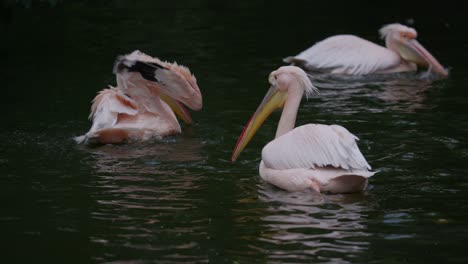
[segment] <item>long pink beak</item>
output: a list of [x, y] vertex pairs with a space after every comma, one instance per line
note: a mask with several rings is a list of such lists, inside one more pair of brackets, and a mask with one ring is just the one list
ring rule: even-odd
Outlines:
[[413, 39], [404, 43], [404, 44], [400, 50], [400, 55], [405, 59], [409, 61], [415, 62], [417, 64], [427, 67], [431, 70], [443, 76], [448, 76], [448, 71], [415, 39]]

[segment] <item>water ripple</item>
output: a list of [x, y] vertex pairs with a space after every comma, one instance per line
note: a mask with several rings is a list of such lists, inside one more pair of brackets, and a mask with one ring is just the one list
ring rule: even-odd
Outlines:
[[[274, 262], [278, 260], [307, 259], [313, 259], [323, 261], [338, 261], [345, 262], [353, 259], [353, 254], [367, 251], [369, 243], [365, 237], [372, 236], [367, 231], [367, 212], [369, 208], [362, 202], [366, 200], [365, 195], [352, 196], [318, 195], [311, 192], [305, 192], [291, 193], [280, 190], [266, 184], [261, 184], [258, 198], [268, 204], [262, 217], [261, 222], [264, 230], [259, 240], [265, 244], [255, 246], [269, 251], [268, 259]], [[295, 248], [301, 248], [301, 250], [285, 250], [290, 247]]]

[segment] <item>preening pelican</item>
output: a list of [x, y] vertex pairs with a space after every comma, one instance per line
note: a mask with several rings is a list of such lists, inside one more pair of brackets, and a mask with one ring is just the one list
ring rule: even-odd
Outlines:
[[280, 188], [290, 191], [301, 191], [309, 188], [319, 192], [343, 193], [358, 192], [366, 188], [368, 180], [374, 173], [356, 144], [357, 137], [352, 134], [342, 126], [336, 125], [309, 124], [294, 128], [298, 109], [304, 92], [308, 96], [317, 91], [304, 71], [296, 66], [283, 66], [269, 75], [270, 88], [260, 105], [244, 129], [236, 144], [232, 156], [232, 161], [235, 161], [268, 116], [277, 108], [283, 108], [275, 139], [267, 144], [262, 151], [262, 160], [260, 164], [259, 173], [264, 180]]
[[145, 140], [157, 136], [165, 136], [180, 133], [181, 129], [175, 114], [185, 122], [191, 125], [192, 119], [182, 104], [194, 110], [200, 110], [202, 106], [202, 96], [194, 75], [184, 66], [173, 63], [165, 62], [147, 55], [137, 50], [129, 54], [117, 57], [113, 71], [116, 76], [117, 86], [100, 91], [93, 101], [90, 117], [93, 123], [90, 130], [84, 135], [76, 138], [77, 143], [94, 143], [105, 144], [120, 143], [130, 140]]
[[427, 67], [428, 71], [432, 71], [445, 77], [449, 74], [438, 61], [416, 40], [417, 34], [415, 29], [396, 23], [383, 26], [379, 31], [386, 44], [386, 48], [356, 36], [352, 35], [338, 35], [330, 37], [317, 43], [308, 49], [295, 56], [284, 58], [285, 62], [303, 67], [308, 70], [316, 70], [328, 72], [333, 74], [360, 75], [384, 73], [411, 72], [417, 70], [417, 65]]

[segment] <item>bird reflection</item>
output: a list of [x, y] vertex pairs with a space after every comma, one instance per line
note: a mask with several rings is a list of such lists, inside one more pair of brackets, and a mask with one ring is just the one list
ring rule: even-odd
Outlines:
[[[351, 258], [357, 253], [366, 251], [370, 243], [365, 239], [371, 234], [367, 232], [367, 206], [363, 203], [366, 199], [366, 194], [328, 195], [319, 195], [313, 192], [286, 192], [266, 183], [261, 183], [259, 199], [270, 204], [266, 210], [262, 220], [266, 229], [260, 240], [272, 244], [282, 246], [274, 250], [270, 249], [269, 259], [282, 259], [291, 257], [302, 259], [319, 258], [323, 261], [328, 257], [332, 260], [342, 263]], [[293, 250], [289, 250], [284, 245], [295, 245]]]
[[[193, 196], [203, 188], [199, 181], [203, 174], [195, 172], [195, 168], [204, 164], [205, 158], [199, 140], [182, 136], [164, 138], [159, 141], [147, 141], [133, 144], [117, 145], [105, 145], [94, 148], [85, 147], [81, 149], [90, 154], [84, 163], [93, 168], [92, 179], [88, 187], [92, 190], [91, 197], [95, 202], [90, 213], [92, 219], [99, 227], [90, 239], [94, 245], [104, 252], [134, 250], [158, 252], [170, 252], [177, 250], [183, 256], [195, 262], [196, 257], [191, 257], [190, 253], [194, 248], [198, 247], [198, 243], [185, 238], [192, 236], [200, 236], [204, 234], [203, 225], [207, 220], [190, 214], [197, 212], [192, 209], [194, 204], [199, 203], [199, 198]], [[199, 222], [201, 226], [193, 226], [193, 222], [174, 219], [182, 215]], [[178, 262], [169, 254], [161, 257], [169, 262]], [[162, 243], [147, 243], [154, 238], [166, 242]]]
[[[104, 172], [142, 174], [150, 173], [154, 174], [158, 174], [158, 168], [161, 164], [174, 163], [180, 168], [197, 162], [204, 159], [204, 155], [201, 152], [203, 145], [195, 139], [189, 138], [184, 138], [179, 136], [175, 136], [149, 142], [144, 142], [125, 145], [105, 145], [94, 148], [83, 147], [84, 150], [92, 154], [92, 159], [89, 160], [89, 165], [95, 169], [97, 173]], [[177, 170], [164, 170], [164, 174], [174, 174]]]
[[[358, 113], [362, 111], [369, 111], [374, 113], [390, 111], [398, 111], [411, 113], [419, 109], [431, 107], [424, 102], [427, 98], [427, 92], [433, 85], [433, 81], [437, 80], [436, 77], [426, 73], [413, 74], [405, 73], [377, 76], [369, 76], [365, 77], [359, 76], [344, 76], [318, 75], [311, 78], [320, 90], [322, 99], [326, 105], [328, 109], [340, 112], [347, 114]], [[362, 102], [367, 100], [367, 104]]]

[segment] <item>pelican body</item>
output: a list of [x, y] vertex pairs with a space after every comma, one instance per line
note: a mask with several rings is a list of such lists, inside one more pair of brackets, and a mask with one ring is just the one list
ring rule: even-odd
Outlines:
[[113, 71], [116, 76], [117, 86], [100, 91], [93, 101], [89, 118], [93, 121], [91, 128], [85, 135], [75, 138], [78, 143], [108, 144], [121, 143], [131, 140], [145, 140], [155, 137], [160, 137], [180, 133], [181, 128], [177, 120], [176, 115], [189, 125], [193, 122], [183, 104], [194, 110], [200, 110], [202, 106], [202, 96], [195, 77], [190, 73], [189, 69], [176, 63], [168, 63], [147, 55], [137, 50], [129, 54], [117, 57]]
[[365, 190], [369, 178], [375, 174], [360, 151], [356, 143], [357, 138], [342, 126], [336, 125], [308, 124], [294, 128], [297, 114], [303, 94], [310, 95], [317, 91], [304, 71], [296, 66], [283, 66], [270, 74], [269, 79], [271, 87], [258, 108], [244, 129], [236, 144], [232, 156], [232, 161], [235, 161], [268, 116], [277, 108], [283, 108], [275, 139], [268, 143], [262, 150], [262, 160], [259, 167], [259, 173], [262, 179], [282, 189], [290, 191], [300, 191], [311, 189], [318, 192], [345, 193], [359, 192]]
[[317, 71], [324, 71], [332, 74], [355, 75], [380, 74], [385, 73], [410, 72], [417, 71], [418, 66], [426, 67], [429, 71], [440, 75], [444, 77], [448, 75], [447, 70], [416, 40], [417, 34], [415, 29], [396, 23], [383, 26], [379, 31], [381, 36], [385, 41], [386, 47], [375, 44], [369, 41], [353, 35], [339, 35], [333, 36], [319, 42], [295, 56], [284, 58], [285, 62], [298, 65], [308, 70]]

